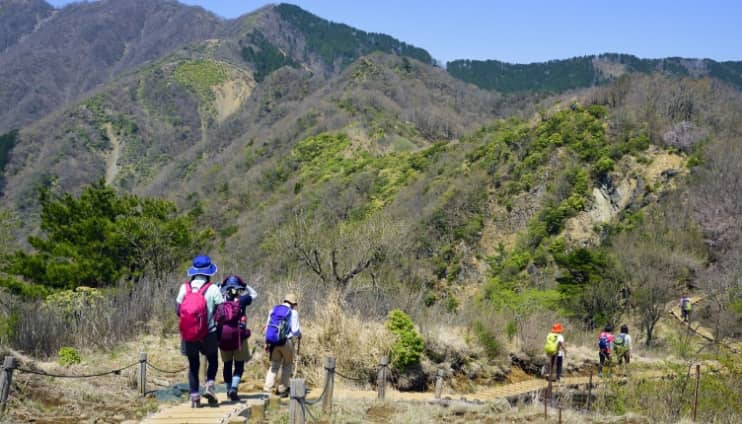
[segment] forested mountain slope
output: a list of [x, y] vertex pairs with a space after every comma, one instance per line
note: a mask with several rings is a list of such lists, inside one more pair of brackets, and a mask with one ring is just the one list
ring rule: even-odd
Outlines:
[[675, 77], [713, 77], [729, 83], [738, 89], [742, 88], [742, 62], [738, 61], [719, 62], [715, 60], [672, 57], [660, 59], [645, 59], [627, 54], [607, 53], [539, 63], [521, 64], [514, 64], [493, 60], [455, 60], [447, 63], [447, 71], [455, 77], [489, 90], [505, 92], [535, 91], [557, 93], [572, 89], [584, 88], [607, 83], [625, 74], [635, 72], [647, 74], [660, 73]]

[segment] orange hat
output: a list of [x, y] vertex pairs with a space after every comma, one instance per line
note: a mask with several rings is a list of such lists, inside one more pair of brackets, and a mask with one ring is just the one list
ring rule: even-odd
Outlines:
[[560, 323], [556, 323], [552, 325], [551, 331], [554, 333], [561, 333], [563, 332], [563, 328], [561, 324]]

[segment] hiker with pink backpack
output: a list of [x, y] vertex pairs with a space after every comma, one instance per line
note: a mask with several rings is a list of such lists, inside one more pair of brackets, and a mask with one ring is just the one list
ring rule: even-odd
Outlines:
[[179, 317], [179, 325], [181, 337], [181, 353], [188, 358], [189, 368], [188, 376], [191, 402], [191, 407], [200, 407], [199, 375], [200, 361], [200, 354], [206, 355], [207, 367], [206, 379], [203, 394], [210, 404], [217, 404], [214, 383], [218, 369], [218, 345], [217, 328], [214, 318], [215, 308], [224, 301], [218, 286], [211, 282], [211, 277], [217, 273], [217, 267], [207, 255], [198, 255], [193, 259], [192, 266], [188, 269], [187, 274], [190, 280], [181, 285], [176, 298], [176, 312]]
[[228, 398], [233, 401], [238, 401], [238, 387], [244, 371], [245, 362], [250, 360], [251, 354], [248, 345], [248, 339], [251, 333], [247, 325], [246, 309], [258, 295], [253, 288], [246, 284], [242, 278], [237, 275], [229, 275], [222, 282], [221, 291], [225, 301], [217, 306], [215, 314], [219, 337], [219, 347], [223, 363], [223, 375]]

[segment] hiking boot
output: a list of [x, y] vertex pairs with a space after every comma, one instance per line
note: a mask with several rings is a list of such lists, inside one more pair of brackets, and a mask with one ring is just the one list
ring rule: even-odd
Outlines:
[[213, 381], [208, 381], [205, 385], [204, 389], [204, 393], [203, 395], [207, 400], [210, 405], [217, 404], [218, 404], [218, 399], [217, 401], [215, 390], [215, 386]]
[[283, 398], [288, 398], [289, 396], [289, 389], [287, 389], [283, 391], [279, 391], [276, 393], [278, 397]]
[[201, 406], [200, 403], [200, 395], [198, 394], [191, 394], [191, 407], [194, 408], [198, 408]]
[[239, 401], [239, 397], [237, 393], [237, 390], [232, 389], [230, 390], [229, 390], [227, 394], [229, 399], [232, 401]]

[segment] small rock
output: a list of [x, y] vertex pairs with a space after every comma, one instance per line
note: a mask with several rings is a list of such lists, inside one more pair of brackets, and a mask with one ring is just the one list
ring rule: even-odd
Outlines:
[[111, 418], [116, 421], [120, 422], [126, 420], [126, 418], [125, 416], [121, 414], [117, 414], [112, 417]]

